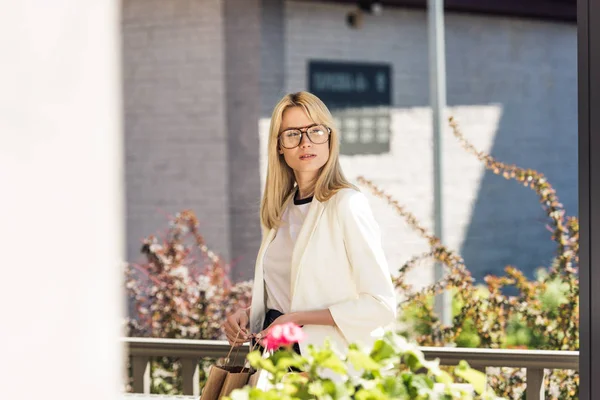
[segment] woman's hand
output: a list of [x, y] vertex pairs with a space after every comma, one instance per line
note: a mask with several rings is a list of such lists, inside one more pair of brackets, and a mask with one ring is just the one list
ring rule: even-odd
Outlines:
[[247, 309], [238, 309], [237, 311], [227, 316], [225, 324], [223, 325], [223, 329], [231, 346], [239, 346], [250, 340], [250, 337], [248, 331], [248, 324], [249, 318]]

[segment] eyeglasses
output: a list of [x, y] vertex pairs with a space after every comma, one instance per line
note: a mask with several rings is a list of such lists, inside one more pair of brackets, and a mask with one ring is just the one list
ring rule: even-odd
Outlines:
[[325, 143], [329, 140], [331, 129], [323, 124], [316, 124], [305, 128], [305, 133], [300, 129], [289, 129], [282, 132], [279, 136], [279, 141], [282, 147], [289, 149], [299, 146], [302, 141], [302, 137], [304, 133], [313, 144], [321, 144]]

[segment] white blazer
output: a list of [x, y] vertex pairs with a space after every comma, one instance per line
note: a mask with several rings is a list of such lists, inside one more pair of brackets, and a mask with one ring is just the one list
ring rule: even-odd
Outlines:
[[[329, 309], [337, 326], [304, 325], [303, 329], [307, 337], [300, 345], [301, 353], [306, 354], [306, 348], [310, 343], [321, 348], [326, 337], [330, 338], [331, 343], [339, 352], [344, 352], [349, 344], [355, 342], [368, 347], [383, 333], [383, 328], [396, 320], [397, 303], [389, 269], [382, 247], [379, 227], [374, 218], [367, 199], [362, 193], [353, 189], [343, 189], [323, 203], [313, 199], [293, 250], [291, 268], [291, 312]], [[263, 259], [268, 245], [275, 237], [276, 229], [265, 231], [256, 262], [250, 318], [250, 329], [255, 334], [262, 330], [266, 309], [266, 294], [263, 275]], [[293, 196], [286, 200], [286, 206]]]

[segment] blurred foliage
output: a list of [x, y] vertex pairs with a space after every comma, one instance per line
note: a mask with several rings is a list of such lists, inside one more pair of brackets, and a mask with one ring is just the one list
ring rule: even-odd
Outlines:
[[[172, 217], [168, 230], [162, 237], [150, 236], [144, 239], [141, 251], [146, 259], [144, 263], [128, 263], [126, 270], [126, 287], [132, 309], [126, 321], [128, 336], [162, 338], [226, 340], [221, 328], [228, 312], [239, 307], [250, 307], [252, 283], [248, 281], [235, 284], [229, 279], [229, 266], [216, 254], [209, 250], [203, 237], [199, 232], [199, 223], [193, 211], [186, 210]], [[169, 357], [159, 357], [152, 362], [152, 392], [162, 394], [180, 394], [182, 386], [180, 371], [181, 367], [177, 360]], [[203, 375], [211, 360], [203, 360]]]
[[[308, 345], [306, 356], [296, 354], [290, 345], [264, 357], [259, 350], [250, 353], [247, 358], [254, 369], [266, 374], [266, 381], [253, 387], [247, 386], [233, 391], [225, 400], [263, 400], [267, 399], [302, 400], [314, 399], [343, 400], [355, 399], [374, 400], [396, 399], [401, 400], [449, 400], [453, 399], [470, 400], [503, 400], [486, 390], [485, 375], [481, 372], [471, 368], [464, 360], [455, 368], [455, 374], [469, 385], [456, 384], [452, 377], [440, 368], [438, 360], [428, 361], [416, 344], [389, 330], [382, 338], [378, 339], [368, 351], [355, 343], [349, 345], [347, 354], [341, 355], [332, 350], [328, 340], [321, 346]], [[321, 372], [325, 370], [329, 370], [347, 379], [335, 381]], [[289, 367], [294, 367], [304, 373], [290, 373]], [[357, 371], [357, 374], [350, 374], [351, 370]]]
[[[359, 182], [397, 211], [418, 234], [427, 240], [431, 251], [412, 258], [401, 267], [394, 283], [406, 296], [399, 306], [406, 326], [405, 334], [416, 339], [420, 345], [433, 346], [453, 345], [463, 347], [498, 348], [524, 348], [558, 350], [579, 350], [579, 294], [578, 263], [579, 224], [577, 217], [567, 217], [554, 189], [542, 174], [534, 170], [505, 164], [476, 149], [461, 132], [455, 120], [451, 117], [450, 124], [454, 135], [466, 151], [477, 157], [492, 173], [522, 184], [535, 192], [548, 218], [548, 228], [552, 233], [551, 238], [556, 244], [555, 260], [549, 267], [540, 270], [535, 280], [528, 280], [521, 271], [511, 265], [506, 267], [504, 276], [485, 276], [485, 287], [476, 286], [462, 258], [421, 225], [415, 216], [371, 181], [360, 176]], [[573, 371], [551, 370], [547, 375], [545, 383], [547, 399], [577, 399], [579, 376]], [[503, 367], [490, 376], [489, 383], [498, 395], [512, 399], [524, 399], [524, 372]], [[446, 278], [422, 290], [415, 291], [405, 282], [408, 271], [428, 259], [437, 261], [447, 268]], [[453, 318], [451, 326], [443, 325], [433, 309], [433, 298], [447, 289], [453, 293]], [[506, 295], [506, 288], [516, 289], [516, 295]]]

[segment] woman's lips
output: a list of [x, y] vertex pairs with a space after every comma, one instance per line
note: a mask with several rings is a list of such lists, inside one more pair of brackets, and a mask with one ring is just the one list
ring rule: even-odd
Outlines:
[[312, 154], [306, 154], [299, 157], [301, 158], [299, 159], [303, 160], [307, 160], [312, 159], [316, 157], [316, 155]]

